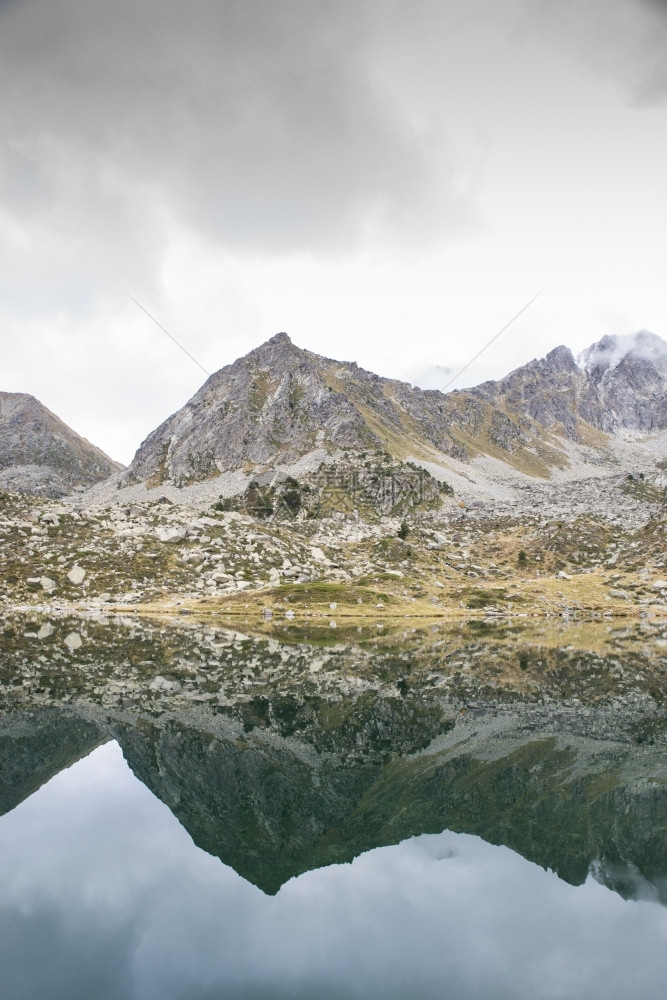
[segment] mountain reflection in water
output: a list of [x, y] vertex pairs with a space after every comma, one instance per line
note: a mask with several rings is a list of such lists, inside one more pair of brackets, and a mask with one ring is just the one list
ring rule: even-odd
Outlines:
[[130, 774], [115, 743], [109, 743], [58, 776], [0, 822], [0, 950], [4, 998], [47, 997], [51, 1000], [154, 1000], [228, 998], [317, 997], [460, 998], [531, 1000], [537, 996], [620, 1000], [636, 994], [651, 1000], [663, 998], [666, 968], [667, 909], [651, 902], [627, 902], [591, 879], [577, 889], [507, 849], [464, 834], [427, 835], [361, 855], [351, 864], [314, 870], [288, 882], [275, 897], [267, 896], [195, 846], [170, 813]]
[[[135, 632], [132, 645], [98, 634], [93, 660], [31, 656], [16, 628], [4, 648], [0, 760], [0, 850], [5, 862], [0, 886], [1, 960], [15, 983], [4, 996], [60, 996], [55, 982], [76, 984], [62, 996], [159, 997], [443, 996], [463, 997], [662, 996], [666, 960], [667, 902], [667, 768], [664, 712], [647, 696], [550, 702], [441, 694], [423, 650], [323, 648], [200, 631], [191, 648], [175, 646], [173, 631]], [[609, 676], [618, 653], [603, 651], [577, 661], [582, 674]], [[536, 654], [486, 650], [490, 675]], [[558, 659], [558, 684], [568, 672]]]

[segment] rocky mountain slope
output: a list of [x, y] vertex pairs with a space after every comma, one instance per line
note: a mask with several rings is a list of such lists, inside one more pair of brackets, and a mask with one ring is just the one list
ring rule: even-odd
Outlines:
[[246, 356], [214, 374], [181, 410], [170, 417], [143, 442], [130, 466], [119, 479], [122, 486], [143, 483], [150, 488], [170, 484], [180, 488], [236, 475], [226, 494], [242, 491], [251, 479], [267, 475], [269, 481], [276, 470], [307, 471], [346, 456], [383, 452], [400, 461], [411, 460], [437, 470], [475, 480], [475, 459], [496, 459], [509, 473], [548, 478], [554, 470], [570, 468], [575, 449], [585, 448], [584, 460], [612, 467], [625, 438], [632, 440], [667, 430], [667, 343], [646, 332], [629, 339], [605, 338], [576, 360], [568, 348], [560, 347], [496, 382], [489, 382], [465, 392], [443, 393], [376, 376], [352, 363], [335, 361], [296, 347], [282, 332]]
[[667, 430], [667, 343], [650, 332], [643, 331], [631, 337], [606, 336], [588, 348], [576, 359], [568, 348], [559, 346], [542, 359], [532, 361], [498, 381], [487, 382], [470, 390], [473, 395], [505, 410], [517, 418], [527, 416], [544, 428], [575, 441], [592, 442], [591, 429], [632, 440]]
[[62, 497], [77, 486], [88, 486], [107, 478], [122, 468], [100, 450], [78, 435], [34, 397], [28, 394], [0, 392], [0, 490], [51, 497]]
[[468, 393], [447, 395], [378, 376], [351, 363], [335, 361], [296, 347], [282, 332], [246, 356], [211, 376], [197, 394], [146, 439], [120, 481], [126, 485], [143, 481], [152, 487], [169, 481], [183, 487], [235, 470], [261, 473], [278, 466], [291, 466], [310, 455], [317, 463], [347, 450], [359, 453], [382, 450], [397, 458], [439, 463], [448, 458], [463, 463], [478, 453], [493, 454], [511, 464], [545, 471], [563, 460], [539, 428], [533, 429], [530, 421], [518, 422], [502, 410]]

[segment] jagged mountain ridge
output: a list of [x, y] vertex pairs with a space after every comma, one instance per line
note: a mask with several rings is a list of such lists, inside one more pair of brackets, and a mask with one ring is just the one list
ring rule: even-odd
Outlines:
[[490, 454], [522, 470], [545, 475], [550, 467], [565, 462], [556, 443], [536, 422], [524, 414], [514, 416], [470, 392], [444, 394], [436, 390], [425, 391], [404, 382], [383, 378], [348, 362], [335, 361], [296, 347], [285, 333], [280, 333], [241, 359], [215, 373], [185, 406], [149, 435], [122, 476], [121, 485], [143, 482], [152, 487], [168, 481], [183, 487], [234, 470], [254, 471], [293, 463], [313, 452], [385, 450], [397, 458], [439, 462], [446, 457], [463, 463], [478, 454]]
[[[262, 467], [278, 461], [287, 465], [318, 448], [366, 450], [384, 446], [384, 438], [393, 434], [399, 440], [406, 432], [397, 403], [382, 391], [386, 387], [411, 388], [384, 380], [351, 364], [335, 362], [294, 346], [286, 333], [279, 333], [243, 358], [213, 374], [189, 402], [154, 431], [141, 446], [122, 479], [126, 482], [146, 481], [156, 483], [169, 479], [183, 485], [245, 466]], [[455, 453], [457, 443], [444, 431], [431, 426], [427, 432], [435, 439], [430, 448]], [[378, 422], [385, 433], [379, 433]]]
[[448, 459], [463, 463], [480, 455], [491, 456], [526, 474], [548, 476], [551, 468], [568, 466], [564, 439], [608, 451], [607, 435], [637, 437], [667, 429], [667, 343], [646, 331], [619, 344], [619, 338], [604, 338], [583, 354], [578, 364], [569, 348], [562, 346], [497, 381], [488, 382], [469, 390], [444, 393], [381, 377], [350, 363], [332, 360], [297, 347], [281, 332], [243, 358], [213, 374], [189, 402], [150, 434], [121, 478], [121, 485], [144, 482], [153, 487], [169, 481], [182, 487], [238, 469], [250, 473], [292, 464], [307, 455], [349, 449], [358, 452], [383, 449], [397, 458], [447, 464]]
[[[141, 482], [153, 487], [168, 482], [180, 487], [215, 478], [222, 472], [239, 470], [251, 474], [293, 464], [310, 454], [325, 458], [346, 449], [356, 452], [384, 450], [400, 460], [411, 459], [443, 465], [488, 455], [523, 473], [547, 477], [552, 468], [568, 466], [564, 440], [607, 451], [612, 437], [636, 439], [667, 430], [667, 343], [644, 330], [632, 337], [604, 337], [576, 358], [563, 345], [496, 381], [489, 381], [468, 390], [445, 393], [378, 376], [351, 363], [329, 359], [295, 346], [285, 332], [278, 335], [210, 377], [193, 398], [149, 435], [120, 479], [121, 486]], [[0, 489], [54, 497], [65, 495], [75, 487], [100, 483], [122, 468], [76, 433], [32, 396], [20, 393], [0, 393]]]
[[630, 337], [606, 336], [575, 358], [568, 347], [559, 346], [542, 359], [532, 361], [500, 380], [486, 382], [470, 390], [473, 395], [514, 414], [525, 414], [546, 429], [553, 430], [574, 441], [590, 439], [589, 428], [616, 436], [632, 438], [651, 435], [667, 428], [667, 343], [647, 330]]
[[12, 492], [32, 494], [48, 497], [62, 497], [77, 486], [87, 486], [104, 480], [123, 468], [98, 448], [77, 434], [32, 395], [21, 393], [0, 392], [0, 488]]

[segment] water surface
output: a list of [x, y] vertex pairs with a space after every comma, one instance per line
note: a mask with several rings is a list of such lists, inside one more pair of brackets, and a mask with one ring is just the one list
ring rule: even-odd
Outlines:
[[[13, 622], [0, 667], [0, 965], [6, 998], [187, 998], [342, 997], [569, 998], [663, 997], [667, 970], [667, 770], [664, 711], [648, 689], [662, 682], [644, 633], [625, 650], [563, 651], [554, 656], [534, 641], [501, 652], [468, 635], [450, 646], [436, 635], [431, 657], [409, 645], [326, 646], [210, 631], [95, 624], [95, 642], [72, 651], [57, 638], [72, 633], [73, 623], [55, 622], [38, 641], [39, 621], [19, 630]], [[483, 685], [503, 671], [520, 684], [541, 658], [554, 683], [569, 686], [575, 669], [587, 678], [591, 697], [547, 700], [530, 677], [534, 696], [462, 696], [461, 689], [442, 691], [442, 677], [464, 676], [467, 656]], [[628, 694], [630, 671], [641, 680]]]

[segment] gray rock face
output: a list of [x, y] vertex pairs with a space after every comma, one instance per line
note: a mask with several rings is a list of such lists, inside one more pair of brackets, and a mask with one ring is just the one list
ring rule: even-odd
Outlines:
[[396, 459], [417, 458], [437, 462], [444, 454], [463, 461], [477, 454], [489, 454], [533, 475], [548, 475], [550, 467], [562, 460], [545, 432], [597, 447], [605, 445], [598, 431], [630, 437], [650, 434], [667, 427], [667, 345], [653, 334], [643, 333], [631, 338], [606, 338], [590, 348], [577, 363], [570, 350], [562, 346], [495, 382], [488, 382], [466, 392], [443, 393], [380, 377], [351, 363], [335, 361], [296, 347], [282, 332], [246, 356], [214, 374], [181, 410], [170, 417], [144, 441], [122, 478], [123, 485], [141, 482], [154, 486], [169, 482], [181, 487], [217, 477], [220, 473], [242, 469], [260, 477], [280, 465], [288, 466], [316, 450], [389, 451]]
[[248, 463], [254, 468], [276, 464], [290, 464], [317, 448], [384, 449], [391, 437], [404, 439], [408, 451], [429, 448], [463, 456], [464, 452], [450, 433], [441, 393], [426, 393], [407, 384], [381, 378], [350, 363], [334, 361], [295, 347], [285, 333], [279, 333], [259, 348], [211, 376], [193, 398], [145, 439], [123, 477], [125, 483], [145, 481], [155, 485], [168, 480], [184, 485], [217, 476], [220, 472], [242, 468]]
[[494, 405], [500, 405], [517, 414], [526, 414], [542, 426], [574, 440], [581, 440], [585, 433], [581, 421], [604, 433], [627, 437], [651, 435], [667, 428], [667, 343], [652, 333], [643, 331], [630, 337], [607, 336], [584, 351], [576, 360], [568, 348], [561, 346], [549, 353], [545, 358], [533, 361], [498, 381], [487, 382], [471, 390], [472, 394]]
[[581, 408], [583, 418], [600, 429], [609, 433], [652, 434], [667, 428], [667, 343], [652, 333], [642, 331], [631, 338], [606, 337], [586, 350], [578, 359], [586, 377], [586, 392]]
[[28, 394], [0, 392], [0, 490], [55, 498], [65, 495], [76, 486], [87, 486], [105, 479], [122, 468], [100, 450], [78, 435], [36, 399]]

